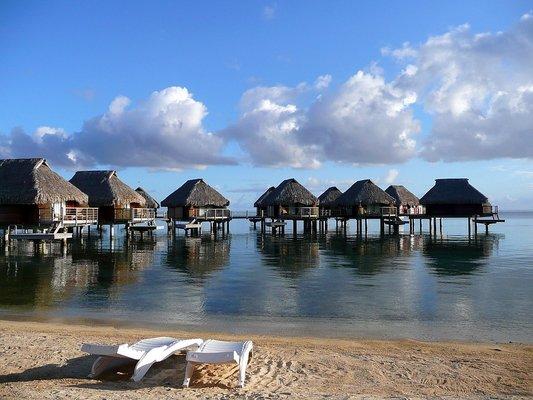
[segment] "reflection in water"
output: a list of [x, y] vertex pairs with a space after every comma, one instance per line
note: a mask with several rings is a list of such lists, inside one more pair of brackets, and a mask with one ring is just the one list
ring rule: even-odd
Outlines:
[[327, 262], [333, 267], [341, 267], [353, 269], [357, 274], [364, 275], [373, 275], [382, 272], [388, 268], [394, 268], [404, 263], [404, 257], [408, 257], [413, 251], [420, 251], [423, 245], [423, 237], [419, 236], [379, 237], [374, 237], [370, 236], [365, 239], [353, 238], [348, 240], [342, 236], [335, 235], [328, 238], [323, 247], [324, 252], [327, 257]]
[[230, 239], [215, 239], [209, 236], [195, 237], [186, 237], [182, 236], [175, 239], [175, 241], [169, 241], [166, 254], [165, 265], [170, 268], [174, 268], [187, 274], [196, 281], [205, 281], [213, 272], [223, 268], [228, 264], [230, 253]]
[[533, 305], [533, 257], [532, 253], [533, 219], [527, 220], [519, 219], [516, 223], [518, 234], [511, 228], [503, 234], [480, 235], [476, 240], [451, 235], [435, 239], [425, 235], [346, 237], [333, 232], [311, 236], [270, 236], [247, 230], [217, 239], [204, 235], [196, 238], [180, 236], [173, 239], [162, 233], [141, 241], [118, 236], [112, 240], [92, 237], [73, 242], [64, 255], [59, 246], [42, 246], [36, 249], [31, 243], [20, 243], [9, 248], [0, 247], [0, 312], [21, 310], [72, 316], [91, 316], [121, 320], [152, 320], [178, 323], [192, 320], [201, 325], [225, 320], [233, 316], [253, 320], [281, 318], [290, 326], [313, 318], [312, 326], [317, 326], [317, 319], [334, 319], [336, 325], [343, 323], [355, 331], [375, 323], [388, 330], [394, 324], [405, 323], [408, 328], [424, 323], [457, 327], [463, 324], [468, 332], [477, 327], [487, 327], [486, 332], [501, 331], [509, 326], [532, 327], [530, 310]]
[[263, 255], [263, 264], [277, 271], [283, 278], [296, 278], [302, 274], [306, 269], [318, 267], [320, 261], [319, 256], [319, 244], [316, 238], [296, 239], [291, 238], [257, 234], [256, 239], [257, 250]]
[[431, 269], [436, 275], [469, 275], [478, 272], [482, 272], [482, 268], [488, 263], [490, 258], [494, 251], [494, 248], [498, 248], [500, 236], [495, 234], [481, 236], [476, 239], [471, 241], [459, 240], [434, 241], [428, 240], [423, 249], [427, 267]]

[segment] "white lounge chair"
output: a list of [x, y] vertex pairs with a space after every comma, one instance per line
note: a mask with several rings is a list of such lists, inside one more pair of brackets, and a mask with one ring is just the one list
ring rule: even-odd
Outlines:
[[87, 353], [99, 356], [93, 364], [89, 377], [96, 377], [107, 371], [109, 371], [132, 362], [132, 360], [138, 360], [131, 379], [137, 382], [141, 380], [152, 365], [156, 362], [162, 361], [178, 351], [197, 349], [204, 341], [200, 339], [179, 340], [168, 337], [156, 337], [158, 338], [145, 339], [137, 342], [131, 345], [127, 344], [115, 345], [87, 344], [82, 345], [81, 350]]
[[189, 351], [186, 357], [187, 363], [183, 385], [184, 387], [188, 387], [196, 364], [209, 364], [232, 363], [237, 363], [239, 367], [239, 383], [240, 387], [244, 387], [246, 369], [248, 362], [252, 355], [253, 345], [252, 341], [238, 342], [231, 342], [212, 340], [207, 340], [199, 347], [197, 351]]

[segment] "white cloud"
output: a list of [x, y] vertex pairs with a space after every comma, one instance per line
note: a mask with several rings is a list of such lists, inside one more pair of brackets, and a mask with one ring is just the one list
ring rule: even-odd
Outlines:
[[399, 171], [396, 169], [389, 169], [389, 170], [384, 180], [387, 185], [393, 184], [396, 180], [399, 174]]
[[32, 137], [19, 129], [14, 129], [0, 145], [0, 151], [14, 157], [43, 156], [61, 166], [90, 166], [94, 165], [133, 166], [168, 169], [176, 169], [188, 167], [202, 167], [212, 164], [227, 164], [233, 161], [221, 155], [224, 141], [218, 136], [204, 130], [202, 123], [208, 112], [204, 104], [194, 99], [192, 95], [185, 87], [170, 87], [163, 90], [153, 92], [148, 99], [134, 107], [130, 107], [131, 100], [124, 96], [118, 96], [111, 103], [106, 113], [86, 121], [80, 131], [70, 135], [61, 129], [49, 127], [39, 127]]
[[398, 89], [386, 82], [382, 76], [359, 71], [345, 82], [339, 89], [315, 102], [308, 110], [306, 123], [299, 133], [300, 141], [316, 144], [320, 149], [322, 158], [326, 160], [354, 163], [374, 164], [403, 162], [414, 156], [416, 149], [415, 135], [419, 130], [419, 123], [413, 116], [409, 105], [415, 101], [416, 95], [412, 92]]
[[[374, 164], [403, 162], [415, 155], [416, 147], [415, 135], [419, 130], [419, 123], [415, 120], [409, 107], [417, 98], [412, 91], [401, 90], [386, 82], [382, 76], [359, 71], [336, 90], [316, 99], [307, 108], [296, 105], [305, 101], [304, 96], [311, 88], [305, 82], [294, 87], [278, 86], [253, 88], [244, 93], [241, 100], [241, 115], [238, 122], [223, 131], [225, 138], [236, 140], [248, 154], [255, 165], [270, 166], [288, 166], [302, 168], [315, 168], [325, 161]], [[313, 87], [322, 89], [332, 79], [328, 76], [318, 77]]]
[[241, 100], [241, 116], [238, 122], [224, 130], [223, 134], [226, 138], [234, 140], [246, 151], [254, 165], [279, 167], [286, 166], [297, 168], [316, 168], [321, 165], [315, 156], [316, 152], [313, 147], [299, 143], [297, 134], [304, 116], [297, 106], [289, 102], [297, 95], [301, 89], [278, 86], [269, 88], [263, 87], [254, 88], [244, 93]]
[[276, 5], [266, 5], [268, 6], [264, 6], [262, 11], [262, 15], [265, 20], [270, 20], [274, 19], [276, 12]]
[[322, 75], [318, 77], [315, 81], [314, 86], [317, 90], [322, 90], [328, 88], [331, 82], [332, 78], [332, 76], [328, 74], [324, 75]]
[[415, 49], [406, 44], [401, 49], [385, 52], [409, 64], [395, 82], [395, 87], [416, 91], [426, 110], [433, 118], [432, 129], [422, 151], [422, 156], [430, 161], [442, 160], [451, 161], [507, 157], [514, 158], [533, 158], [533, 147], [531, 143], [533, 136], [533, 31], [533, 18], [528, 14], [507, 32], [474, 34], [468, 25], [463, 25], [439, 36], [431, 37], [423, 44]]

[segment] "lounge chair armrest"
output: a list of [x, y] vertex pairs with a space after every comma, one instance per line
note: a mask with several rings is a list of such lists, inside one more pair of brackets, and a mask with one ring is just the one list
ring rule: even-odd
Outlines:
[[191, 362], [200, 363], [225, 363], [234, 362], [239, 363], [239, 356], [237, 352], [233, 351], [227, 352], [210, 352], [212, 353], [204, 352], [188, 352], [186, 357], [187, 361]]
[[95, 355], [106, 356], [110, 356], [121, 357], [121, 352], [128, 348], [128, 344], [116, 345], [108, 345], [89, 343], [84, 343], [81, 347], [81, 351], [84, 352]]

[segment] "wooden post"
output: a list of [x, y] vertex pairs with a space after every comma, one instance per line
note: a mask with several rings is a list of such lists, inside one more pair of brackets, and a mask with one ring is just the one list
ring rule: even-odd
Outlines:
[[485, 232], [487, 236], [489, 233], [489, 224], [487, 223], [485, 223]]
[[474, 216], [474, 236], [477, 236], [477, 216]]
[[293, 221], [293, 226], [292, 231], [293, 229], [293, 235], [296, 235], [297, 233], [297, 221], [295, 218]]
[[380, 235], [384, 235], [384, 221], [383, 217], [380, 217]]
[[472, 236], [471, 235], [471, 219], [472, 218], [468, 217], [468, 237]]
[[439, 226], [440, 234], [442, 237], [442, 218], [440, 218], [439, 221]]
[[422, 218], [420, 218], [419, 221], [419, 231], [421, 235], [422, 232]]

